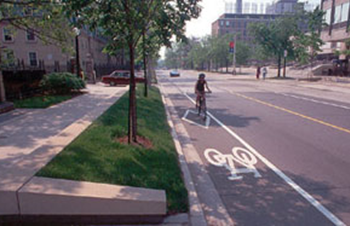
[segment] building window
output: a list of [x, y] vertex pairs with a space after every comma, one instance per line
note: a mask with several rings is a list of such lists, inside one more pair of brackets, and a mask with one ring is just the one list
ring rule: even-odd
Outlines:
[[325, 17], [325, 21], [327, 24], [328, 25], [332, 24], [331, 23], [331, 9], [328, 9], [326, 12]]
[[230, 23], [229, 21], [226, 21], [226, 27], [229, 27]]
[[348, 19], [349, 3], [349, 2], [342, 4], [341, 20], [341, 22], [347, 21]]
[[14, 51], [10, 49], [7, 49], [3, 52], [5, 52], [5, 64], [9, 65], [10, 66], [14, 66], [15, 64], [15, 58]]
[[338, 23], [341, 22], [341, 5], [337, 5], [339, 6], [336, 6], [335, 10], [334, 19], [334, 23]]
[[10, 29], [4, 28], [3, 29], [4, 40], [5, 42], [9, 42], [13, 41], [13, 35]]
[[36, 52], [29, 52], [29, 62], [30, 66], [33, 66], [34, 67], [38, 65], [37, 58], [37, 56]]
[[220, 21], [220, 26], [224, 26], [224, 21]]
[[27, 42], [28, 41], [35, 41], [35, 35], [33, 31], [29, 29], [26, 31]]

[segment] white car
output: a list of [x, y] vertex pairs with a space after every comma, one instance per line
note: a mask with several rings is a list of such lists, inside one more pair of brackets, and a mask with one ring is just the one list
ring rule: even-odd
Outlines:
[[179, 77], [180, 75], [180, 73], [176, 70], [172, 70], [170, 73], [170, 77]]

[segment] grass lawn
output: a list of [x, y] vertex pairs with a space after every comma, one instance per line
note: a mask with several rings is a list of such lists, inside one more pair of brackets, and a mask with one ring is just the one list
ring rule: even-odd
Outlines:
[[46, 96], [38, 96], [25, 99], [21, 100], [15, 100], [14, 102], [15, 108], [46, 108], [53, 105], [57, 104], [70, 99], [74, 96], [72, 95], [48, 95]]
[[281, 77], [276, 77], [278, 76], [273, 77], [269, 77], [266, 79], [277, 80], [296, 80], [294, 78], [290, 77], [283, 77], [281, 74]]
[[125, 136], [127, 132], [128, 94], [126, 94], [113, 105], [101, 116], [96, 121], [37, 174], [38, 176], [69, 179], [73, 180], [86, 181], [160, 189], [166, 190], [168, 207], [168, 213], [188, 212], [188, 195], [183, 181], [178, 163], [176, 150], [174, 145], [166, 119], [166, 115], [159, 91], [158, 89], [153, 87], [149, 90], [149, 94], [148, 98], [143, 97], [143, 88], [140, 84], [137, 91], [138, 132], [140, 136], [146, 137], [151, 140], [153, 144], [153, 148], [149, 149], [121, 144], [115, 141], [115, 137]]

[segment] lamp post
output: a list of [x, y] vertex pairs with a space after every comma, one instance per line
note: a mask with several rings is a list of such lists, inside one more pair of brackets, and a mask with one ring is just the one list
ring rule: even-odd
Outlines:
[[81, 33], [79, 28], [75, 27], [74, 29], [75, 35], [76, 33], [75, 39], [76, 55], [76, 71], [77, 77], [78, 77], [82, 76], [80, 74], [80, 64], [79, 47], [79, 37], [80, 33]]

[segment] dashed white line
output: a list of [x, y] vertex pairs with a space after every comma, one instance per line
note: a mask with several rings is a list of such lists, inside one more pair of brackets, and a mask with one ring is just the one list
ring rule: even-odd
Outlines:
[[342, 105], [332, 103], [323, 101], [321, 101], [309, 98], [297, 96], [290, 94], [280, 93], [274, 92], [277, 94], [281, 94], [281, 95], [294, 98], [308, 101], [321, 104], [327, 105], [340, 108], [348, 110], [350, 110], [350, 107]]
[[[207, 110], [207, 114], [215, 121], [226, 131], [241, 143], [250, 151], [254, 154], [267, 166], [273, 171], [290, 186], [309, 202], [312, 205], [318, 210], [335, 225], [340, 226], [346, 226], [344, 222], [343, 222], [326, 208], [307, 192], [297, 184], [279, 169], [272, 163], [258, 152], [250, 145], [244, 140], [230, 129], [213, 115], [208, 111]], [[183, 93], [191, 102], [195, 104], [195, 102], [187, 93]]]

